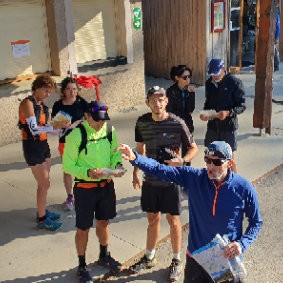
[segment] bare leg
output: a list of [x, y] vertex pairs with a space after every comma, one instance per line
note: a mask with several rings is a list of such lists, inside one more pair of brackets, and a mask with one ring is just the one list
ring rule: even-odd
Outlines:
[[37, 207], [38, 217], [42, 217], [45, 215], [47, 196], [47, 192], [50, 186], [50, 173], [51, 161], [48, 157], [44, 163], [33, 166], [30, 167], [38, 186], [37, 191]]
[[63, 173], [63, 178], [64, 184], [66, 191], [67, 195], [73, 194], [72, 190], [73, 188], [73, 181], [72, 176], [66, 173]]
[[235, 158], [235, 152], [233, 152], [233, 157], [232, 155], [233, 161], [233, 165], [232, 163], [231, 170], [235, 173], [237, 173], [237, 168]]
[[146, 249], [149, 250], [154, 250], [156, 247], [156, 245], [160, 235], [160, 225], [161, 213], [147, 213], [148, 225], [147, 232], [147, 236]]
[[76, 235], [75, 236], [75, 240], [77, 252], [78, 256], [85, 256], [88, 240], [89, 229], [85, 230], [77, 229]]
[[96, 220], [96, 234], [98, 238], [99, 242], [102, 246], [104, 246], [108, 245], [109, 239], [109, 221], [107, 220]]
[[172, 249], [173, 253], [180, 253], [181, 247], [182, 234], [181, 227], [180, 217], [177, 215], [166, 214], [166, 218], [170, 226], [170, 233]]

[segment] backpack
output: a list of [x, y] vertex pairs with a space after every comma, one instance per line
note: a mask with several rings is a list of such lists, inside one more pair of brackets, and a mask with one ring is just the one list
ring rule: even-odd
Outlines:
[[[41, 108], [37, 103], [33, 96], [31, 95], [30, 95], [26, 98], [29, 100], [33, 103], [34, 112], [36, 119], [37, 124], [40, 125], [40, 122]], [[33, 136], [30, 131], [29, 128], [29, 127], [26, 123], [24, 124], [23, 125], [19, 119], [17, 125], [20, 130], [24, 129], [27, 134], [28, 137], [33, 139], [38, 140], [39, 139], [39, 135], [37, 135]], [[43, 103], [42, 102], [43, 110], [44, 114], [46, 118], [46, 122], [47, 122], [49, 118], [49, 114], [48, 107]]]
[[[80, 129], [81, 135], [81, 143], [79, 147], [79, 155], [83, 149], [84, 151], [85, 149], [85, 154], [87, 154], [87, 147], [86, 149], [87, 141], [87, 133], [85, 127], [84, 128], [83, 124], [80, 124], [76, 127]], [[112, 126], [107, 123], [107, 133], [105, 137], [99, 138], [102, 139], [107, 138], [110, 144], [112, 144]]]

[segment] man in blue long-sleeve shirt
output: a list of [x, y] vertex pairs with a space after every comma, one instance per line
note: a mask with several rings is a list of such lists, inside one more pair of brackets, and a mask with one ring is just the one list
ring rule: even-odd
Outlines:
[[[152, 159], [141, 156], [132, 150], [126, 145], [121, 145], [117, 148], [122, 151], [122, 157], [130, 161], [132, 165], [137, 167], [146, 173], [155, 176], [160, 179], [172, 182], [183, 187], [188, 195], [189, 203], [189, 233], [188, 238], [187, 261], [185, 271], [184, 283], [208, 283], [213, 282], [209, 275], [197, 263], [190, 255], [195, 251], [206, 245], [214, 238], [217, 233], [222, 236], [227, 235], [230, 241], [224, 252], [224, 257], [231, 258], [240, 255], [245, 251], [256, 238], [262, 225], [262, 220], [260, 214], [257, 194], [251, 183], [234, 172], [230, 169], [233, 163], [232, 155], [232, 150], [228, 143], [221, 141], [215, 141], [208, 145], [205, 151], [204, 160], [207, 168], [197, 169], [189, 166], [177, 167], [173, 167], [161, 164]], [[243, 234], [243, 220], [245, 216], [248, 221], [248, 226]]]

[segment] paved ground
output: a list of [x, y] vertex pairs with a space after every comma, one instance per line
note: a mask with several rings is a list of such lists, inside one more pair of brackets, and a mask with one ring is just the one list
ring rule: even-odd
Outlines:
[[[283, 282], [282, 257], [283, 259], [283, 230], [282, 226], [283, 210], [282, 204], [283, 200], [283, 166], [280, 166], [269, 175], [255, 183], [255, 187], [258, 193], [259, 199], [261, 206], [261, 211], [264, 224], [257, 240], [245, 254], [244, 261], [248, 274], [245, 283], [253, 283], [257, 282], [268, 283], [279, 283]], [[171, 247], [170, 241], [167, 239], [157, 248], [157, 254], [158, 264], [152, 269], [143, 271], [141, 274], [137, 275], [113, 277], [108, 279], [107, 282], [124, 283], [132, 282], [133, 283], [162, 283], [166, 282], [166, 277], [168, 273], [166, 267], [170, 265], [171, 259], [171, 255], [170, 251]], [[187, 228], [184, 227], [183, 232], [182, 249], [185, 250], [187, 243]], [[183, 275], [178, 282], [183, 282]]]
[[[77, 282], [75, 274], [77, 259], [74, 243], [74, 214], [63, 211], [61, 204], [65, 197], [63, 186], [60, 159], [57, 152], [57, 137], [50, 137], [50, 144], [52, 152], [51, 185], [48, 200], [50, 207], [61, 214], [64, 228], [56, 233], [39, 231], [35, 227], [35, 183], [30, 171], [24, 162], [20, 143], [10, 144], [0, 148], [0, 187], [1, 191], [0, 204], [0, 282], [30, 283], [35, 282], [56, 282], [60, 283]], [[256, 180], [274, 168], [283, 163], [283, 110], [282, 105], [273, 104], [272, 123], [272, 136], [266, 135], [259, 136], [259, 130], [252, 127], [255, 74], [244, 74], [240, 76], [244, 83], [247, 93], [247, 110], [240, 116], [239, 149], [236, 155], [239, 173], [251, 181]], [[141, 212], [139, 203], [140, 192], [133, 190], [130, 184], [131, 180], [132, 169], [127, 162], [128, 173], [122, 178], [116, 178], [118, 216], [111, 222], [111, 231], [110, 246], [111, 254], [122, 262], [127, 264], [133, 260], [137, 255], [142, 253], [145, 247], [146, 223], [145, 214]], [[130, 108], [125, 107], [124, 111], [110, 113], [112, 122], [118, 131], [120, 141], [134, 146], [133, 133], [136, 118], [147, 110], [143, 104]], [[272, 186], [266, 191], [271, 193], [262, 196], [262, 203], [272, 210], [267, 215], [265, 227], [276, 228], [274, 235], [282, 245], [281, 225], [274, 225], [275, 220], [269, 220], [269, 215], [276, 218], [277, 224], [282, 218], [282, 211], [275, 209], [275, 202], [280, 199], [280, 188], [274, 190]], [[196, 110], [193, 116], [196, 128], [195, 139], [201, 151], [192, 164], [197, 167], [204, 167], [202, 154], [203, 150], [203, 140], [206, 124], [199, 120], [199, 114], [197, 110], [202, 109], [204, 98], [204, 88], [200, 86], [197, 90], [196, 103]], [[249, 270], [257, 270], [259, 278], [262, 272], [272, 271], [271, 267], [275, 267], [275, 262], [268, 269], [257, 263], [265, 263], [266, 259], [272, 259], [267, 252], [270, 243], [264, 239], [261, 245], [256, 244], [251, 251], [253, 255], [265, 248], [264, 257], [260, 254], [247, 263]], [[97, 259], [98, 253], [98, 247], [94, 229], [91, 230], [86, 262], [91, 263]], [[274, 99], [283, 101], [283, 71], [274, 74]], [[161, 79], [147, 78], [147, 86], [157, 85], [168, 86], [171, 82]], [[91, 264], [91, 273], [94, 279], [103, 276], [107, 271]], [[161, 238], [165, 238], [170, 231], [164, 217], [162, 221]], [[181, 219], [183, 224], [187, 223], [187, 208], [185, 200]], [[143, 282], [150, 282], [159, 271], [155, 271], [147, 275]], [[268, 278], [264, 283], [270, 282], [275, 283], [280, 282]], [[282, 257], [279, 247], [276, 247], [277, 255]], [[163, 262], [160, 267], [162, 269], [168, 265]], [[169, 257], [170, 250], [166, 248], [166, 253]], [[268, 230], [268, 237], [274, 236]], [[283, 63], [279, 68], [283, 70]]]

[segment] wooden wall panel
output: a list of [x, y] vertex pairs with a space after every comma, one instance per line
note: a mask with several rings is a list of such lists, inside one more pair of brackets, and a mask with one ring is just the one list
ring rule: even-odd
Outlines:
[[206, 13], [207, 5], [206, 1], [190, 0], [183, 1], [179, 0], [143, 0], [143, 19], [144, 41], [145, 71], [146, 75], [169, 78], [169, 73], [172, 66], [180, 64], [188, 64], [193, 70], [193, 75], [192, 82], [199, 84], [203, 84], [205, 80], [206, 58]]

